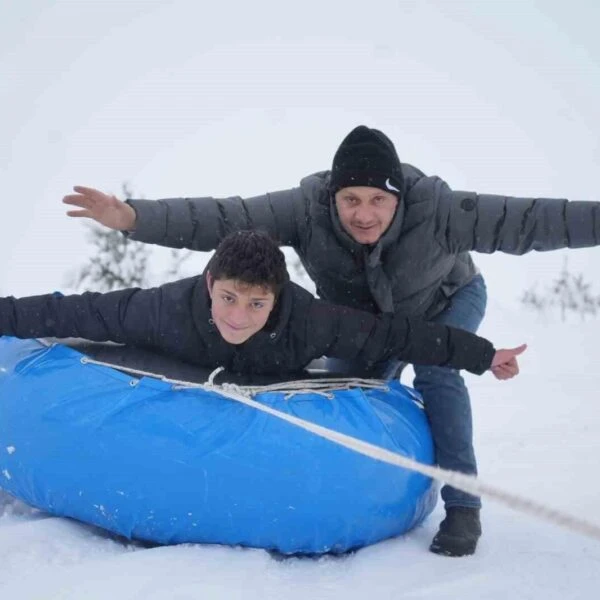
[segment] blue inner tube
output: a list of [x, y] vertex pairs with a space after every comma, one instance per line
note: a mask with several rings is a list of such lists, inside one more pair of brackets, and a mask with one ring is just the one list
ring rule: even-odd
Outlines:
[[[344, 552], [402, 534], [420, 523], [433, 510], [437, 497], [437, 485], [424, 476], [366, 457], [255, 409], [205, 389], [179, 387], [152, 377], [138, 378], [114, 368], [81, 362], [89, 354], [63, 344], [45, 345], [39, 341], [2, 337], [0, 341], [0, 488], [42, 510], [96, 525], [125, 537], [164, 544], [185, 543], [215, 543], [272, 549], [284, 554]], [[426, 417], [412, 389], [391, 381], [387, 389], [358, 389], [335, 391], [330, 398], [311, 392], [286, 397], [280, 392], [261, 392], [254, 399], [278, 410], [377, 445], [427, 464], [434, 464], [434, 450]], [[105, 353], [100, 358], [124, 362], [122, 347], [96, 344]], [[141, 352], [146, 368], [149, 354]], [[194, 367], [197, 380], [201, 369]]]

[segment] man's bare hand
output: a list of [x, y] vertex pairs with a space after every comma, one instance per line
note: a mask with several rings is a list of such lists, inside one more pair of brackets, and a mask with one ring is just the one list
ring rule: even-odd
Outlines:
[[74, 186], [75, 194], [66, 195], [63, 199], [63, 203], [79, 207], [80, 210], [71, 210], [67, 212], [67, 216], [90, 218], [109, 228], [124, 231], [134, 231], [136, 223], [136, 213], [132, 207], [114, 196], [106, 194], [96, 189], [80, 186]]
[[510, 379], [519, 373], [519, 365], [516, 357], [524, 352], [527, 348], [527, 344], [523, 344], [515, 348], [509, 349], [503, 349], [497, 350], [492, 361], [492, 364], [490, 369], [496, 378], [502, 380]]

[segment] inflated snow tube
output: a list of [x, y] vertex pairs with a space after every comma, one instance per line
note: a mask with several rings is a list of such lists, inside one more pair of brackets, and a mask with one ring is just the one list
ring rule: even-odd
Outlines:
[[[206, 389], [183, 387], [152, 377], [139, 378], [110, 367], [87, 362], [86, 355], [67, 345], [4, 337], [0, 339], [0, 487], [25, 502], [52, 514], [75, 518], [129, 538], [168, 544], [188, 542], [239, 545], [272, 549], [284, 554], [343, 552], [404, 533], [422, 521], [434, 509], [438, 487], [426, 477], [359, 454], [263, 412]], [[432, 465], [434, 453], [427, 419], [412, 390], [392, 382], [387, 389], [356, 389], [336, 391], [329, 398], [312, 392], [287, 396], [280, 392], [261, 392], [254, 398], [262, 404]]]

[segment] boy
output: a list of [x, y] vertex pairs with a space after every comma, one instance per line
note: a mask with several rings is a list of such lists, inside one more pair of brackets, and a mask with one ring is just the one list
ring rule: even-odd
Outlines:
[[0, 334], [23, 338], [44, 337], [79, 337], [96, 341], [110, 341], [148, 348], [206, 367], [222, 366], [235, 373], [282, 374], [298, 372], [312, 360], [325, 355], [361, 362], [368, 366], [390, 358], [398, 358], [417, 364], [443, 365], [480, 374], [491, 368], [497, 378], [506, 379], [518, 374], [517, 357], [526, 347], [496, 351], [489, 341], [465, 331], [416, 319], [389, 315], [376, 315], [350, 308], [333, 305], [316, 299], [307, 291], [289, 281], [284, 255], [268, 234], [254, 231], [240, 231], [227, 236], [219, 246], [204, 274], [145, 290], [134, 288], [101, 294], [88, 292], [80, 295], [62, 296], [51, 294], [22, 298], [0, 298]]

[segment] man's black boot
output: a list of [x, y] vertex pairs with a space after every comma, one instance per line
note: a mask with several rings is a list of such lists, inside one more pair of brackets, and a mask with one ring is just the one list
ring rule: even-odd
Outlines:
[[475, 554], [477, 543], [482, 533], [479, 508], [463, 507], [456, 506], [446, 508], [446, 517], [440, 524], [439, 529], [430, 546], [430, 551], [437, 554], [456, 557]]

